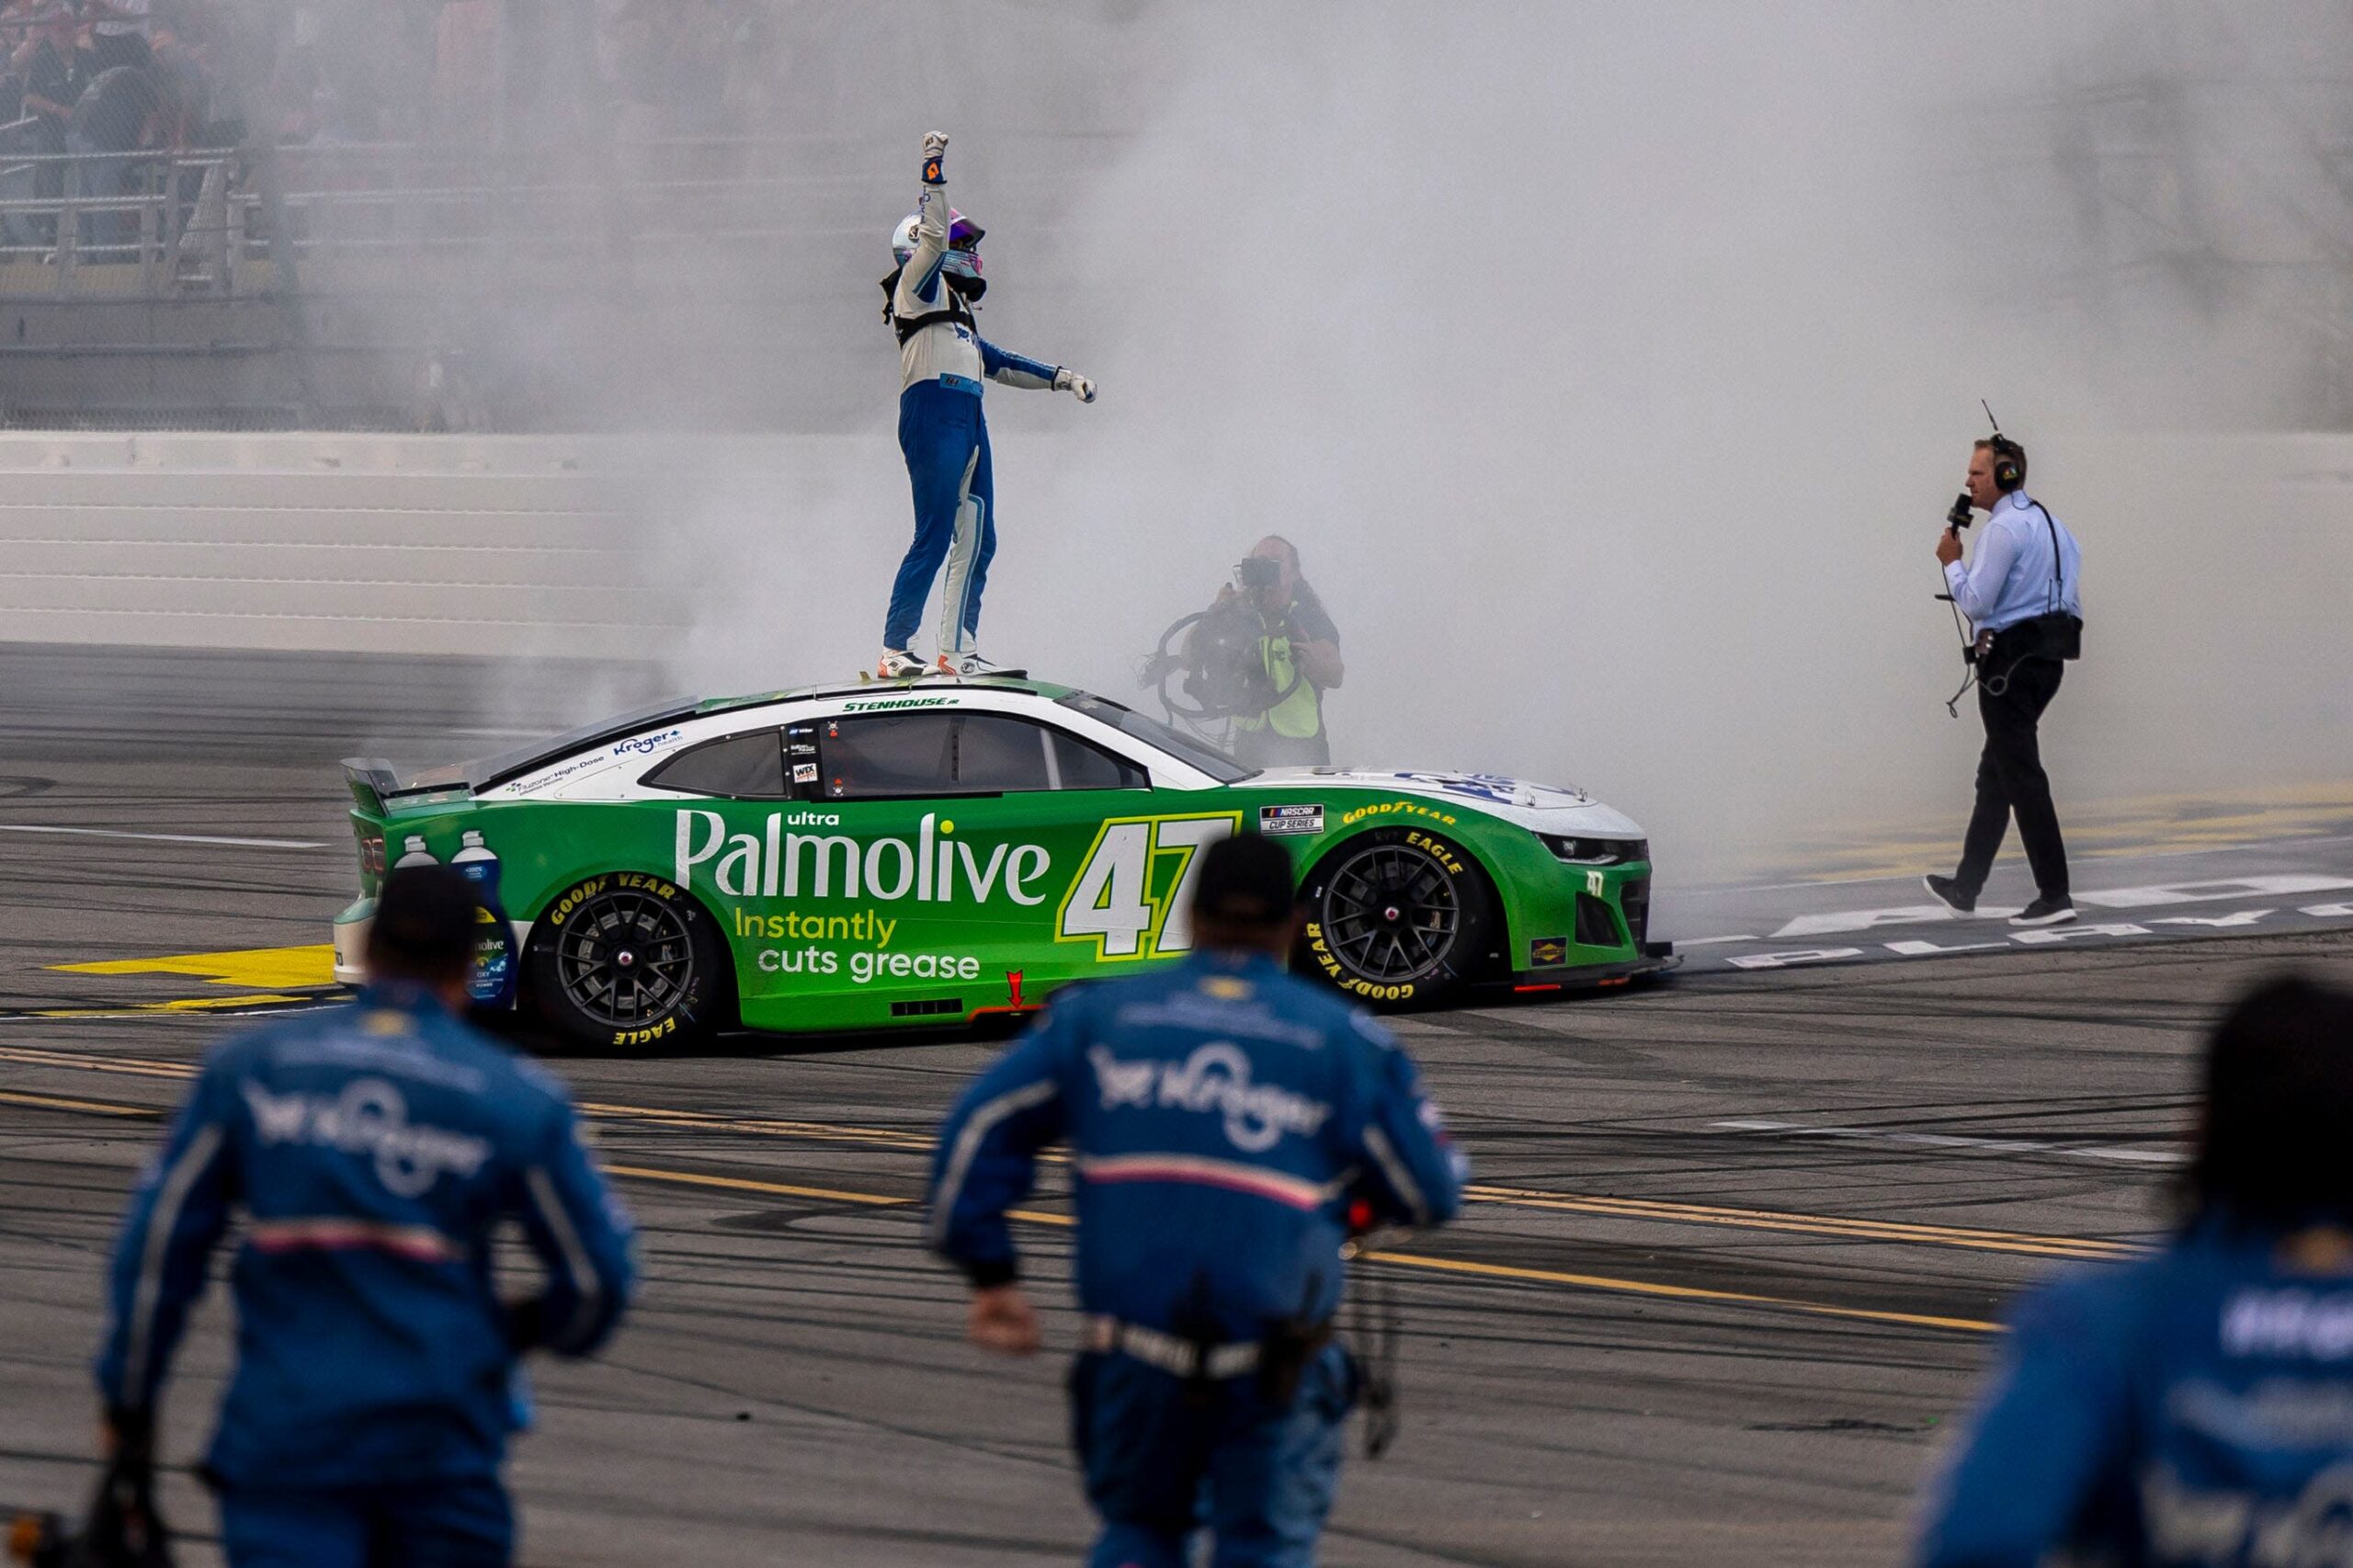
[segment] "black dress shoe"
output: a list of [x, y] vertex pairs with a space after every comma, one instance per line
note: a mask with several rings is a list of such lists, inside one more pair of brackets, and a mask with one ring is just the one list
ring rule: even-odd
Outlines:
[[1955, 879], [1930, 874], [1922, 879], [1927, 891], [1941, 903], [1958, 914], [1967, 915], [1974, 913], [1975, 899], [1962, 891]]
[[2010, 919], [2009, 924], [2015, 926], [2045, 926], [2075, 921], [2077, 915], [2069, 896], [2063, 894], [2055, 896], [2039, 896], [2034, 902]]

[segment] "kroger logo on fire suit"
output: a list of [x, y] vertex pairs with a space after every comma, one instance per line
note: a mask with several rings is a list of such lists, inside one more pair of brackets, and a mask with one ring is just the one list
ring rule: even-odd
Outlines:
[[443, 1173], [471, 1177], [492, 1153], [490, 1142], [479, 1137], [409, 1121], [404, 1099], [397, 1086], [380, 1078], [354, 1080], [335, 1096], [301, 1094], [276, 1095], [252, 1081], [240, 1085], [258, 1137], [265, 1146], [288, 1143], [334, 1149], [351, 1154], [372, 1155], [375, 1174], [385, 1187], [398, 1197], [415, 1198], [428, 1191]]
[[1235, 1045], [1222, 1040], [1199, 1045], [1183, 1063], [1151, 1060], [1123, 1063], [1100, 1043], [1088, 1048], [1088, 1060], [1095, 1072], [1104, 1109], [1158, 1107], [1222, 1115], [1225, 1137], [1239, 1150], [1258, 1153], [1272, 1148], [1285, 1132], [1314, 1133], [1330, 1112], [1330, 1107], [1274, 1085], [1253, 1085], [1248, 1057]]

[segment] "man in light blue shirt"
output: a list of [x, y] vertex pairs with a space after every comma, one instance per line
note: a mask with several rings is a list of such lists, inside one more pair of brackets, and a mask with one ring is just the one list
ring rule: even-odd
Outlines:
[[1998, 434], [1975, 443], [1967, 480], [1970, 501], [1991, 514], [1972, 562], [1965, 566], [1957, 528], [1947, 527], [1935, 550], [1954, 603], [1975, 627], [1980, 710], [1986, 736], [1976, 777], [1974, 808], [1955, 875], [1923, 879], [1931, 894], [1960, 914], [1972, 914], [2014, 812], [2039, 895], [2011, 924], [2043, 926], [2075, 920], [2063, 838], [2039, 751], [2038, 721], [2058, 689], [2080, 629], [2080, 547], [2070, 533], [2024, 491], [2028, 458], [2022, 446]]

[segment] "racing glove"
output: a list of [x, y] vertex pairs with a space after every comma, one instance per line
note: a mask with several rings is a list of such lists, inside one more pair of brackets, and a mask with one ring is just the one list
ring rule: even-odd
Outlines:
[[923, 140], [922, 177], [924, 183], [931, 185], [944, 184], [944, 153], [949, 142], [948, 134], [933, 131], [926, 134]]
[[1051, 390], [1071, 392], [1082, 403], [1092, 403], [1096, 398], [1096, 385], [1090, 379], [1074, 372], [1066, 367], [1057, 367], [1051, 383]]

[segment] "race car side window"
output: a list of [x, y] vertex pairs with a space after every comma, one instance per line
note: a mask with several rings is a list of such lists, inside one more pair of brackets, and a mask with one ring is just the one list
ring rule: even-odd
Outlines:
[[839, 718], [824, 724], [823, 793], [828, 799], [890, 798], [1017, 793], [1054, 790], [1141, 788], [1147, 782], [1141, 770], [1063, 733], [1018, 717], [998, 714], [927, 712]]
[[822, 725], [820, 760], [824, 797], [829, 799], [900, 798], [955, 793], [953, 778], [954, 715], [942, 712], [878, 714], [826, 720]]
[[641, 779], [647, 787], [720, 798], [763, 800], [783, 799], [788, 795], [780, 732], [770, 728], [707, 742], [683, 751], [663, 762]]
[[974, 713], [960, 715], [956, 732], [955, 773], [958, 789], [970, 791], [1023, 792], [1054, 788], [1046, 732], [1040, 726], [1011, 716]]
[[1148, 789], [1149, 779], [1142, 767], [1061, 731], [1049, 729], [1050, 757], [1055, 778], [1053, 786], [1062, 790], [1092, 790]]

